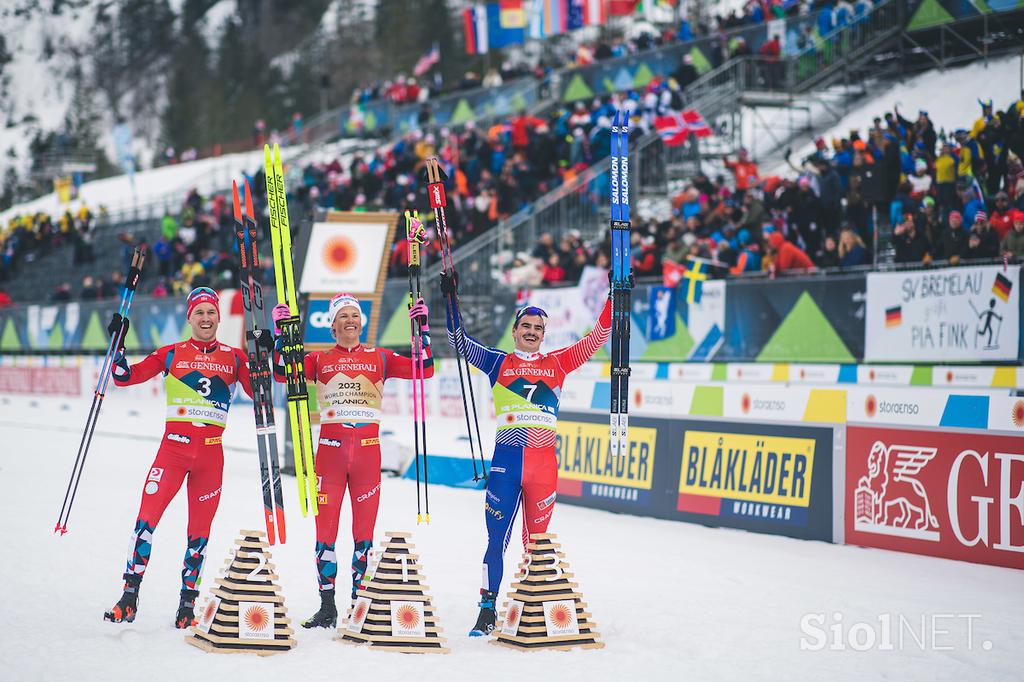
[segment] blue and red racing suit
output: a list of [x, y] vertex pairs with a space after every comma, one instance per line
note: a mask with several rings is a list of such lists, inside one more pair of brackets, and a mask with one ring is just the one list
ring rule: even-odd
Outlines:
[[561, 387], [567, 375], [587, 362], [610, 337], [611, 304], [607, 301], [595, 326], [588, 334], [572, 345], [549, 353], [506, 352], [485, 346], [467, 335], [453, 322], [449, 306], [447, 319], [449, 342], [454, 346], [457, 335], [465, 338], [465, 350], [468, 361], [487, 375], [491, 384], [497, 423], [495, 448], [485, 494], [485, 519], [488, 535], [488, 542], [483, 561], [483, 588], [495, 593], [499, 591], [503, 573], [503, 557], [510, 538], [512, 524], [522, 506], [523, 512], [523, 542], [525, 547], [531, 534], [545, 533], [554, 511], [558, 473], [555, 451], [556, 427]]
[[136, 364], [129, 366], [122, 353], [116, 360], [112, 375], [116, 386], [140, 384], [160, 374], [164, 374], [167, 405], [165, 433], [144, 485], [125, 574], [144, 575], [151, 553], [152, 536], [166, 508], [187, 478], [188, 525], [187, 530], [187, 545], [182, 573], [182, 589], [197, 590], [211, 528], [220, 499], [223, 470], [222, 436], [236, 381], [251, 396], [248, 367], [242, 351], [215, 341], [205, 344], [190, 340], [160, 348]]

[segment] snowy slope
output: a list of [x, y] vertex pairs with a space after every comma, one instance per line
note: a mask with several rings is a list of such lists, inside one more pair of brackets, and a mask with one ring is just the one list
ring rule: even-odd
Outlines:
[[[863, 134], [871, 126], [874, 117], [883, 115], [897, 105], [904, 118], [914, 121], [922, 109], [927, 111], [937, 131], [944, 128], [947, 133], [959, 128], [970, 128], [981, 113], [978, 99], [992, 99], [997, 110], [1004, 110], [1020, 90], [1020, 56], [989, 60], [987, 67], [982, 61], [944, 71], [934, 70], [889, 86], [885, 90], [866, 98], [837, 123], [825, 131], [810, 133], [798, 144], [793, 144], [794, 160], [803, 158], [814, 150], [813, 140], [820, 136], [830, 143], [832, 138], [848, 137], [851, 129], [858, 129]], [[783, 110], [771, 110], [759, 109], [759, 113], [769, 125], [780, 125], [788, 114]], [[749, 127], [744, 132], [744, 140], [751, 140], [754, 136]], [[785, 172], [789, 167], [783, 165], [772, 170], [773, 173]], [[799, 122], [804, 122], [803, 114], [795, 114], [794, 118]], [[813, 114], [821, 115], [821, 106], [815, 106]], [[747, 114], [744, 121], [748, 123], [754, 118]]]
[[[412, 530], [452, 655], [416, 657], [363, 650], [332, 641], [332, 632], [297, 629], [298, 648], [282, 656], [208, 655], [185, 644], [171, 623], [176, 603], [184, 541], [185, 504], [179, 496], [169, 508], [155, 536], [153, 557], [141, 592], [140, 615], [133, 625], [103, 623], [101, 613], [116, 600], [141, 486], [163, 429], [160, 402], [113, 399], [102, 415], [67, 535], [60, 539], [51, 533], [88, 405], [57, 400], [0, 399], [0, 501], [0, 532], [6, 541], [3, 612], [10, 628], [0, 642], [4, 680], [105, 680], [124, 675], [158, 681], [198, 675], [203, 679], [329, 679], [473, 681], [555, 677], [560, 680], [862, 679], [927, 680], [1019, 679], [1023, 636], [1019, 571], [620, 515], [560, 504], [553, 523], [607, 648], [597, 651], [519, 653], [464, 636], [474, 619], [484, 535], [481, 492], [434, 487], [431, 491], [432, 525], [416, 527], [413, 483], [403, 480], [384, 481], [377, 538], [387, 530]], [[209, 549], [203, 594], [207, 593], [239, 529], [262, 526], [251, 416], [246, 409], [231, 412], [226, 438], [225, 486]], [[942, 618], [936, 643], [952, 650], [924, 651], [909, 637], [894, 651], [802, 651], [800, 621], [806, 614], [841, 614], [844, 624], [874, 623], [885, 613], [916, 623], [935, 614], [972, 614], [972, 650], [967, 648], [966, 618]], [[272, 550], [291, 619], [295, 622], [312, 614], [319, 605], [314, 574], [312, 520], [299, 517], [293, 479], [285, 478], [289, 540]], [[513, 540], [506, 563], [506, 583], [520, 550]], [[349, 540], [344, 529], [339, 540], [340, 555]], [[341, 527], [350, 523], [346, 506]]]

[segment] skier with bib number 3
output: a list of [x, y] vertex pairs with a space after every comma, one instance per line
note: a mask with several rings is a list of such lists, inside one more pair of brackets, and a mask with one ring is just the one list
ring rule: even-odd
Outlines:
[[[494, 630], [496, 619], [495, 604], [503, 576], [503, 559], [511, 534], [511, 526], [522, 507], [524, 548], [532, 535], [546, 532], [554, 510], [558, 475], [555, 451], [557, 418], [561, 388], [566, 376], [587, 362], [608, 339], [611, 331], [611, 299], [605, 304], [593, 329], [573, 345], [547, 353], [539, 352], [544, 339], [547, 314], [540, 308], [531, 306], [520, 309], [515, 316], [512, 333], [516, 349], [511, 353], [487, 347], [466, 334], [459, 321], [452, 318], [452, 303], [446, 306], [449, 343], [473, 365], [487, 375], [491, 384], [497, 423], [495, 448], [485, 492], [485, 519], [488, 539], [483, 561], [483, 582], [478, 619], [469, 635], [482, 636]], [[441, 276], [441, 292], [448, 300], [457, 296], [457, 276], [444, 272]]]
[[[357, 299], [348, 294], [339, 294], [330, 300], [328, 315], [336, 345], [330, 350], [306, 353], [304, 362], [305, 376], [316, 384], [321, 426], [315, 460], [319, 512], [315, 518], [316, 530], [315, 558], [321, 606], [317, 613], [302, 623], [304, 628], [335, 627], [337, 622], [335, 592], [338, 564], [335, 550], [342, 502], [347, 489], [352, 505], [352, 534], [354, 547], [351, 564], [352, 596], [354, 600], [366, 570], [378, 511], [381, 478], [380, 425], [384, 382], [390, 378], [413, 379], [414, 364], [411, 358], [383, 349], [364, 347], [359, 341], [365, 321]], [[409, 309], [409, 317], [421, 326], [424, 349], [424, 378], [430, 378], [433, 372], [426, 304], [420, 299]], [[276, 326], [290, 315], [288, 305], [277, 305], [271, 312]], [[275, 357], [275, 376], [278, 381], [285, 381], [279, 352]]]
[[251, 389], [246, 356], [242, 350], [220, 343], [216, 338], [220, 319], [218, 295], [211, 288], [199, 287], [187, 296], [187, 319], [193, 333], [189, 340], [160, 348], [130, 367], [125, 357], [124, 338], [130, 323], [116, 314], [108, 327], [110, 334], [120, 334], [112, 375], [115, 385], [124, 387], [144, 383], [160, 374], [164, 375], [167, 406], [165, 432], [145, 482], [125, 572], [123, 596], [103, 617], [110, 622], [132, 622], [136, 618], [139, 589], [150, 558], [153, 534], [166, 508], [187, 478], [188, 523], [186, 548], [181, 576], [181, 589], [174, 627], [184, 629], [195, 623], [194, 609], [212, 523], [220, 500], [223, 471], [222, 437], [236, 381], [251, 397]]

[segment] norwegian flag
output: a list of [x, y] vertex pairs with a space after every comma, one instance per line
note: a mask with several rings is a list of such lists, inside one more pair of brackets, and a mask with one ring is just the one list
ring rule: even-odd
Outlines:
[[684, 144], [688, 136], [692, 133], [697, 139], [712, 136], [712, 129], [698, 112], [692, 109], [673, 113], [669, 115], [659, 116], [654, 119], [654, 126], [666, 146], [672, 147]]

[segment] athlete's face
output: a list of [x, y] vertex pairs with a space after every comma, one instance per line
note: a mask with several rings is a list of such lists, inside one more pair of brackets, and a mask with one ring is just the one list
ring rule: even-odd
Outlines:
[[199, 303], [194, 309], [188, 320], [188, 322], [192, 329], [193, 338], [200, 342], [205, 343], [215, 340], [220, 320], [217, 308], [211, 303]]
[[341, 309], [336, 316], [332, 329], [336, 342], [341, 346], [345, 348], [351, 348], [358, 345], [361, 331], [361, 317], [359, 308], [350, 306]]
[[527, 353], [537, 353], [544, 339], [545, 331], [545, 323], [544, 318], [538, 315], [527, 315], [522, 317], [512, 331], [513, 338], [515, 342], [515, 350]]

